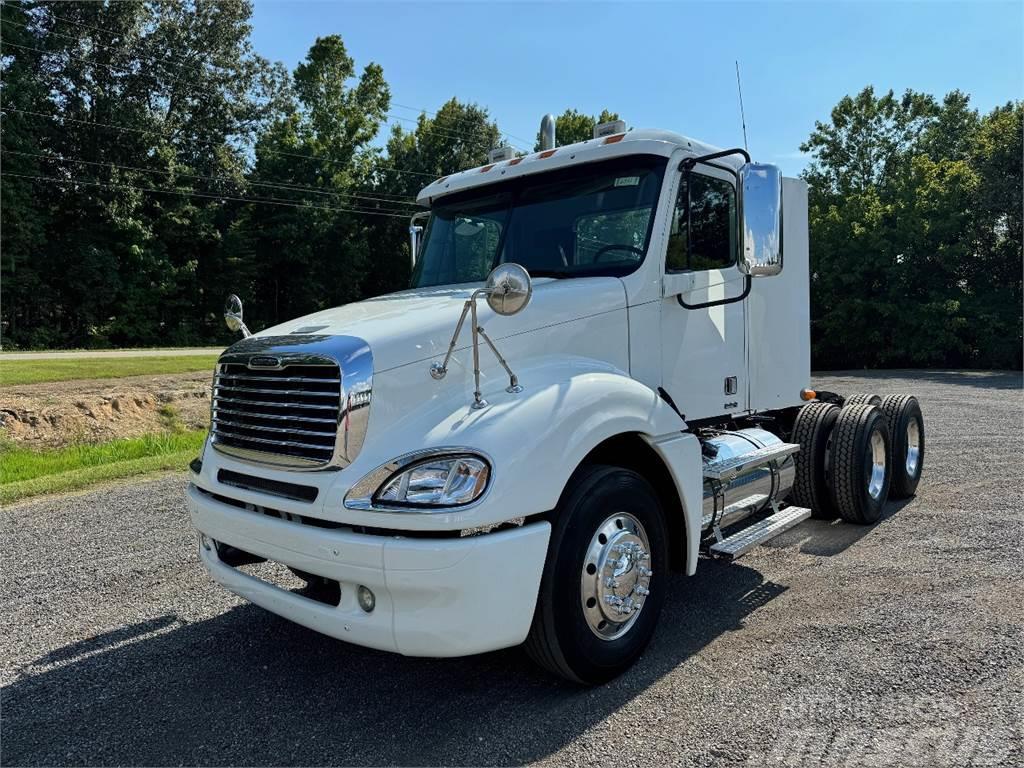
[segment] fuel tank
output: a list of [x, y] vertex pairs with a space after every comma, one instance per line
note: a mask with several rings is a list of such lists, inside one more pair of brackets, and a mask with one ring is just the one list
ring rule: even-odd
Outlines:
[[[704, 485], [702, 529], [707, 529], [716, 524], [724, 527], [765, 509], [773, 499], [779, 503], [790, 493], [794, 480], [795, 470], [793, 456], [789, 455], [748, 469], [726, 483], [705, 477]], [[719, 431], [701, 440], [704, 445], [704, 465], [728, 460], [762, 448], [782, 443], [781, 438], [761, 428], [748, 428], [734, 431]]]

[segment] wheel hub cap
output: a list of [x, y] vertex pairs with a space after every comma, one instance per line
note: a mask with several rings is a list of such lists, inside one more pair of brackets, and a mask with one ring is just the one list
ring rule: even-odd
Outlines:
[[906, 472], [908, 476], [912, 478], [916, 476], [920, 458], [920, 427], [917, 418], [911, 418], [907, 426], [906, 439], [907, 446], [906, 463]]
[[877, 429], [872, 431], [868, 446], [868, 460], [870, 468], [870, 474], [868, 484], [868, 492], [872, 499], [878, 499], [884, 486], [886, 471], [885, 445], [883, 435]]
[[652, 575], [649, 544], [645, 530], [636, 518], [626, 513], [618, 513], [607, 518], [597, 529], [588, 547], [581, 576], [581, 600], [585, 617], [592, 631], [601, 639], [613, 640], [625, 634], [638, 618], [647, 597]]

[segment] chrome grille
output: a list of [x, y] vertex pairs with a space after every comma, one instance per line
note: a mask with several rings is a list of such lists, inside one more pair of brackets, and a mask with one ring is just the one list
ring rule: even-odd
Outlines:
[[220, 362], [217, 367], [213, 388], [212, 429], [215, 445], [226, 452], [240, 454], [274, 454], [267, 459], [285, 459], [284, 463], [311, 466], [328, 464], [334, 456], [343, 395], [341, 371], [337, 363], [309, 364], [284, 364], [279, 368], [250, 368], [246, 362]]

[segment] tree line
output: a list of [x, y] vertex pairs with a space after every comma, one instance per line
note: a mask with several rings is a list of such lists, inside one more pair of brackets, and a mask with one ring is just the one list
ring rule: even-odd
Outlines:
[[[116, 3], [7, 1], [2, 4], [2, 96], [0, 276], [0, 333], [4, 349], [205, 344], [230, 342], [220, 314], [228, 291], [244, 296], [249, 325], [263, 327], [316, 310], [407, 287], [409, 279], [408, 225], [418, 191], [433, 179], [486, 162], [488, 150], [508, 141], [484, 106], [452, 98], [432, 113], [396, 102], [380, 65], [356, 65], [338, 34], [317, 38], [293, 72], [252, 50], [249, 0], [156, 0]], [[868, 88], [841, 101], [801, 148], [813, 158], [804, 174], [811, 187], [812, 328], [814, 365], [819, 368], [925, 365], [1021, 367], [1022, 102], [1011, 102], [983, 115], [970, 107], [968, 95], [878, 94]], [[595, 123], [618, 117], [607, 110], [594, 117], [569, 108], [556, 119], [559, 145], [589, 138]]]

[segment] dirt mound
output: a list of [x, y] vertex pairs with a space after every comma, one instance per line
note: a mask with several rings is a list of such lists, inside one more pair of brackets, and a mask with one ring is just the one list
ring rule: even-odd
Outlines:
[[136, 436], [179, 426], [190, 428], [208, 427], [209, 421], [210, 374], [205, 372], [21, 385], [0, 388], [0, 436], [21, 444], [53, 447], [78, 442], [97, 442], [116, 438]]

